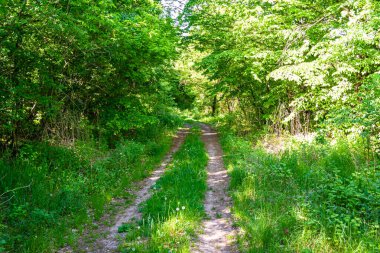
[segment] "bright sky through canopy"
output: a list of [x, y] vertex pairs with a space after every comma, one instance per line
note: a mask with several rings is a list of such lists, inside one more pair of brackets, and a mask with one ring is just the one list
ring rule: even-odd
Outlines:
[[172, 0], [162, 0], [161, 2], [165, 9], [173, 19], [177, 19], [184, 7], [187, 2], [187, 0], [178, 0], [180, 1]]

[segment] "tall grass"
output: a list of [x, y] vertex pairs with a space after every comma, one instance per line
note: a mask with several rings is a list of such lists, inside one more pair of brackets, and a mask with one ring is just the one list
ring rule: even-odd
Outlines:
[[331, 252], [380, 252], [379, 226], [380, 210], [380, 168], [366, 161], [364, 152], [359, 143], [350, 143], [341, 139], [334, 145], [326, 143], [321, 145], [315, 142], [309, 144], [295, 143], [284, 152], [277, 154], [271, 154], [259, 147], [255, 147], [248, 141], [225, 132], [222, 135], [222, 144], [225, 154], [225, 163], [231, 176], [231, 190], [234, 202], [233, 212], [241, 232], [238, 239], [239, 249], [243, 252], [317, 252], [325, 253]]
[[191, 239], [195, 236], [201, 221], [205, 214], [203, 204], [205, 193], [207, 189], [206, 180], [207, 175], [205, 170], [208, 160], [204, 146], [200, 139], [199, 132], [194, 132], [187, 137], [184, 144], [174, 156], [173, 162], [152, 189], [153, 193], [152, 197], [144, 203], [141, 207], [143, 217], [142, 220], [126, 224], [119, 228], [119, 232], [126, 232], [126, 238], [125, 242], [122, 246], [122, 252], [189, 252]]
[[101, 217], [112, 198], [123, 198], [127, 200], [131, 197], [126, 190], [134, 182], [147, 176], [151, 171], [161, 160], [170, 146], [171, 130], [161, 129], [160, 133], [150, 137], [149, 139], [125, 140], [119, 142], [114, 149], [109, 149], [105, 146], [91, 141], [78, 141], [75, 147], [53, 146], [46, 143], [33, 143], [25, 144], [21, 149], [17, 158], [13, 158], [4, 153], [0, 160], [0, 252], [52, 252], [67, 243], [75, 244], [85, 225]]

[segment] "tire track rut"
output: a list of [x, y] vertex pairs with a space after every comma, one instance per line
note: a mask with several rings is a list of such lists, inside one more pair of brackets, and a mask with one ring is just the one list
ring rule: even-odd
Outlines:
[[209, 157], [209, 162], [207, 166], [208, 176], [207, 182], [208, 186], [208, 190], [206, 194], [205, 203], [205, 210], [209, 218], [203, 222], [202, 227], [204, 231], [198, 238], [194, 244], [191, 252], [201, 253], [233, 253], [237, 252], [234, 240], [236, 236], [236, 232], [233, 226], [231, 212], [230, 208], [232, 204], [231, 199], [228, 194], [229, 178], [222, 159], [222, 150], [218, 140], [218, 135], [211, 127], [205, 124], [201, 124], [202, 132], [202, 140], [204, 141]]

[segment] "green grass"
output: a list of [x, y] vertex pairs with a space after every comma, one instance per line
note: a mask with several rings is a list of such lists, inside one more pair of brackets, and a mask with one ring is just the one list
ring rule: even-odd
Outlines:
[[126, 232], [126, 237], [125, 242], [122, 246], [122, 252], [189, 252], [190, 243], [199, 228], [201, 221], [205, 216], [203, 203], [205, 194], [207, 187], [206, 180], [207, 174], [205, 170], [208, 158], [205, 150], [204, 145], [200, 139], [199, 132], [194, 130], [186, 139], [185, 142], [178, 152], [174, 155], [172, 163], [164, 174], [157, 182], [153, 188], [153, 195], [141, 207], [143, 218], [142, 220], [126, 224], [119, 228], [119, 232]]
[[54, 146], [43, 143], [31, 143], [23, 145], [17, 158], [11, 158], [4, 154], [0, 161], [0, 252], [53, 252], [67, 243], [75, 245], [86, 224], [92, 224], [93, 220], [99, 219], [107, 210], [108, 204], [113, 197], [125, 198], [127, 202], [132, 197], [124, 190], [131, 187], [132, 183], [146, 177], [156, 167], [170, 147], [172, 130], [161, 129], [161, 133], [144, 139], [119, 141], [115, 149], [110, 150], [96, 143], [88, 142], [77, 142], [75, 147]]
[[366, 161], [364, 151], [360, 144], [353, 144], [346, 141], [338, 141], [336, 145], [315, 143], [308, 144], [294, 143], [292, 147], [280, 154], [269, 154], [263, 148], [253, 147], [251, 142], [225, 132], [222, 135], [222, 144], [225, 154], [224, 160], [231, 176], [231, 183], [230, 188], [234, 202], [233, 213], [241, 230], [238, 239], [238, 244], [241, 252], [318, 252], [322, 253], [345, 252], [380, 252], [379, 220], [380, 214], [380, 167]]

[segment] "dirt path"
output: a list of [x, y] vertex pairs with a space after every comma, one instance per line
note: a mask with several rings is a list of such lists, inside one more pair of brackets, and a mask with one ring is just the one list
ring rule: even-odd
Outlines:
[[[137, 189], [140, 189], [133, 193], [136, 197], [133, 204], [128, 207], [127, 209], [118, 211], [114, 222], [111, 222], [112, 226], [103, 225], [110, 217], [105, 216], [99, 224], [95, 224], [99, 227], [94, 231], [86, 231], [83, 236], [79, 241], [79, 249], [74, 251], [69, 246], [58, 251], [58, 253], [81, 252], [103, 253], [116, 252], [120, 240], [123, 236], [118, 233], [118, 227], [125, 223], [126, 223], [134, 219], [138, 220], [142, 217], [138, 210], [140, 204], [145, 201], [151, 196], [150, 189], [161, 176], [164, 172], [166, 167], [172, 160], [172, 156], [180, 147], [189, 131], [188, 125], [184, 128], [180, 129], [175, 137], [174, 137], [172, 146], [170, 150], [159, 167], [152, 173], [150, 177], [139, 183]], [[99, 235], [103, 239], [89, 240], [89, 233]]]
[[207, 167], [208, 173], [208, 177], [207, 181], [208, 185], [208, 190], [206, 194], [205, 205], [205, 209], [209, 219], [204, 221], [202, 225], [204, 230], [203, 234], [199, 236], [193, 247], [192, 252], [215, 253], [228, 253], [237, 252], [234, 242], [236, 232], [232, 225], [230, 207], [232, 204], [227, 192], [229, 183], [229, 178], [223, 164], [221, 147], [219, 143], [217, 133], [207, 125], [201, 123], [202, 133], [202, 140], [204, 141], [209, 157], [209, 162]]

